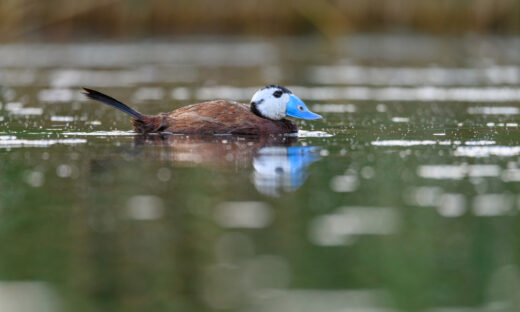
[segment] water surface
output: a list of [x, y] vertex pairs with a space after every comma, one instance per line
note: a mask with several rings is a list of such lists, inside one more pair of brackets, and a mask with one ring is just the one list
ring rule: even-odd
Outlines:
[[[286, 38], [267, 40], [244, 38], [188, 38], [165, 42], [56, 44], [16, 44], [0, 46], [0, 273], [0, 308], [18, 311], [171, 311], [488, 311], [514, 311], [518, 309], [519, 262], [517, 245], [520, 178], [520, 89], [520, 41], [516, 38], [436, 38], [416, 36], [364, 35], [327, 42], [314, 38]], [[302, 131], [298, 135], [277, 137], [156, 135], [145, 137], [132, 133], [128, 116], [103, 105], [86, 100], [79, 91], [81, 86], [97, 88], [146, 113], [162, 112], [203, 100], [222, 98], [247, 102], [256, 89], [271, 82], [286, 85], [325, 119], [314, 122], [298, 121]]]

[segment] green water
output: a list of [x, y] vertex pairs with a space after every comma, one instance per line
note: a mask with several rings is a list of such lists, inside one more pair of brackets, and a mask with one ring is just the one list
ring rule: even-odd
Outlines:
[[[519, 234], [520, 184], [520, 108], [518, 39], [490, 38], [439, 39], [424, 37], [359, 36], [332, 43], [310, 38], [268, 41], [234, 38], [184, 39], [170, 43], [35, 45], [0, 45], [1, 116], [0, 128], [0, 310], [14, 311], [517, 311], [520, 307]], [[273, 82], [288, 86], [325, 119], [314, 122], [298, 122], [303, 131], [292, 137], [204, 137], [171, 135], [144, 137], [130, 133], [128, 117], [101, 104], [84, 100], [78, 89], [85, 85], [117, 97], [144, 113], [161, 112], [206, 99], [223, 98], [247, 102], [254, 89]]]

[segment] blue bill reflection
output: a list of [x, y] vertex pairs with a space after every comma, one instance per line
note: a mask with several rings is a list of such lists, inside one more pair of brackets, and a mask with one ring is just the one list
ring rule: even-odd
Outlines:
[[266, 195], [273, 196], [279, 196], [282, 191], [286, 192], [290, 192], [294, 191], [303, 185], [308, 176], [307, 169], [310, 165], [320, 159], [319, 152], [320, 148], [315, 146], [295, 146], [291, 147], [277, 146], [268, 146], [260, 149], [253, 160], [253, 181], [258, 191]]

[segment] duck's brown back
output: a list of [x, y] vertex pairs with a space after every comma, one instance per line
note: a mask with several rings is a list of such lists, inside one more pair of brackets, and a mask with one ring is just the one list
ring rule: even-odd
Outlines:
[[298, 127], [294, 122], [285, 119], [278, 121], [274, 121], [262, 118], [252, 113], [248, 105], [230, 101], [219, 100], [189, 105], [170, 112], [154, 116], [149, 116], [144, 120], [133, 120], [134, 130], [138, 132], [165, 132], [195, 134], [272, 134], [293, 133], [298, 131]]

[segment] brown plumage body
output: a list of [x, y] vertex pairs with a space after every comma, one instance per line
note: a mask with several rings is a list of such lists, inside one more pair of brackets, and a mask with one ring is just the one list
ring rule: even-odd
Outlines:
[[134, 126], [134, 130], [141, 133], [164, 132], [191, 134], [272, 134], [294, 133], [298, 131], [297, 125], [292, 121], [285, 119], [279, 121], [275, 121], [260, 117], [254, 114], [246, 104], [221, 100], [212, 101], [189, 105], [175, 110], [171, 112], [132, 120]]
[[168, 113], [163, 113], [156, 115], [144, 115], [130, 108], [112, 97], [91, 89], [84, 88], [86, 96], [94, 100], [99, 101], [125, 112], [134, 117], [132, 123], [136, 132], [141, 133], [153, 133], [166, 132], [184, 134], [245, 134], [249, 135], [270, 134], [279, 134], [294, 133], [298, 131], [297, 125], [293, 122], [287, 119], [277, 120], [272, 120], [261, 117], [254, 113], [248, 105], [242, 103], [219, 100], [206, 102], [185, 106]]

